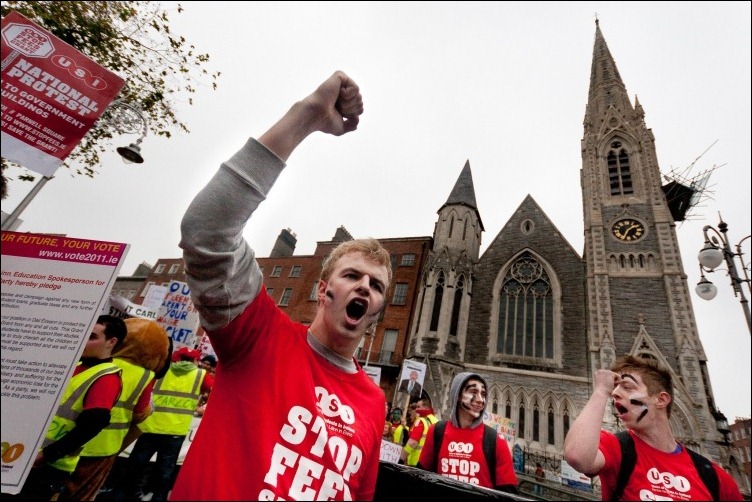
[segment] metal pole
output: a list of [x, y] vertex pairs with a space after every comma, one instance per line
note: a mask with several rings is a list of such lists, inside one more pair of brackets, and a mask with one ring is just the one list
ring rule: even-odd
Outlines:
[[2, 230], [10, 230], [22, 212], [35, 197], [41, 189], [52, 177], [42, 176], [40, 180], [18, 205], [15, 209], [2, 224]]
[[364, 367], [368, 367], [370, 358], [371, 350], [374, 338], [375, 338], [375, 332], [370, 335], [369, 348], [368, 347], [367, 357], [365, 362]]
[[728, 269], [729, 276], [731, 277], [731, 282], [735, 295], [739, 295], [741, 304], [743, 309], [750, 334], [752, 337], [752, 318], [748, 301], [740, 285], [742, 281], [739, 277], [736, 266], [735, 258], [736, 254], [731, 249], [727, 236], [728, 226], [725, 222], [721, 220], [718, 227], [722, 234], [721, 239], [723, 242], [723, 253]]

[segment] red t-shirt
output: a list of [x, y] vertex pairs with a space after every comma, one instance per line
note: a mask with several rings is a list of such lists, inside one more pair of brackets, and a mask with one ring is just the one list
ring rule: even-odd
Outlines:
[[208, 407], [177, 479], [171, 496], [171, 500], [287, 500], [300, 499], [369, 500], [374, 497], [384, 419], [384, 400], [382, 391], [360, 367], [354, 375], [346, 373], [316, 353], [307, 342], [307, 326], [294, 322], [278, 308], [262, 287], [257, 298], [227, 326], [208, 335], [222, 365], [216, 376]]
[[419, 461], [420, 465], [443, 476], [488, 488], [494, 488], [501, 485], [512, 485], [516, 486], [518, 482], [514, 471], [510, 449], [505, 439], [497, 435], [496, 448], [496, 464], [495, 483], [492, 477], [483, 450], [483, 441], [484, 429], [483, 425], [470, 429], [455, 428], [451, 421], [447, 421], [442, 444], [439, 450], [437, 459], [434, 458], [434, 433], [435, 425], [431, 425]]
[[[427, 417], [433, 414], [433, 409], [417, 409], [415, 411], [418, 416], [414, 421], [412, 429], [410, 429], [409, 438], [419, 443], [423, 436], [424, 428], [425, 424], [431, 425], [431, 421]], [[421, 418], [425, 418], [427, 420], [421, 420]]]
[[152, 379], [146, 386], [140, 396], [134, 408], [134, 414], [138, 415], [142, 413], [147, 409], [151, 402], [152, 394], [153, 387], [155, 383], [155, 379]]
[[[84, 398], [83, 406], [83, 410], [98, 408], [102, 408], [111, 410], [119, 397], [122, 389], [122, 381], [119, 373], [117, 374], [109, 374], [101, 376], [90, 386]], [[73, 375], [76, 375], [92, 367], [82, 364], [78, 364], [74, 370]]]
[[[652, 447], [630, 432], [635, 444], [637, 460], [634, 470], [623, 492], [622, 500], [712, 500], [711, 495], [703, 483], [689, 454], [683, 446], [679, 453], [666, 453]], [[598, 474], [601, 482], [602, 500], [609, 500], [616, 484], [621, 458], [621, 451], [618, 439], [613, 433], [601, 431], [599, 448], [605, 458], [605, 465]], [[738, 501], [742, 499], [739, 489], [732, 477], [714, 462], [713, 467], [718, 475], [720, 488], [719, 493], [720, 500], [729, 501]]]

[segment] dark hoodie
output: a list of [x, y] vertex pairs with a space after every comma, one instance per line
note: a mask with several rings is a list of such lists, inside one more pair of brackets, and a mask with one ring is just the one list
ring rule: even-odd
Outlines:
[[[450, 387], [450, 402], [452, 406], [449, 417], [452, 423], [456, 428], [461, 428], [458, 419], [458, 408], [460, 393], [465, 384], [471, 377], [482, 382], [486, 389], [488, 388], [487, 382], [479, 374], [470, 372], [463, 372], [456, 375], [453, 380]], [[469, 428], [473, 429], [479, 426], [483, 425], [483, 413], [479, 417], [474, 420]]]

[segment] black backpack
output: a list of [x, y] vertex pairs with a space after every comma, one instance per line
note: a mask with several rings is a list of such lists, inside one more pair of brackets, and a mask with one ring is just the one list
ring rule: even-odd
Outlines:
[[[615, 501], [619, 500], [635, 467], [637, 459], [634, 441], [630, 434], [626, 431], [621, 431], [616, 434], [619, 441], [622, 455], [616, 486], [610, 500]], [[713, 501], [719, 501], [719, 483], [718, 476], [710, 460], [685, 446], [683, 446], [690, 455], [700, 477], [708, 490], [711, 494]]]
[[[484, 423], [483, 448], [484, 455], [488, 465], [490, 473], [495, 485], [496, 469], [496, 451], [497, 431]], [[434, 425], [434, 460], [438, 462], [438, 455], [440, 450], [447, 421], [443, 419]]]

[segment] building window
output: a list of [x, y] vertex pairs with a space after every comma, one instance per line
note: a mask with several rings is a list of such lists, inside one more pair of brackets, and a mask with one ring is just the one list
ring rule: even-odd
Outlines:
[[282, 266], [278, 265], [274, 266], [274, 267], [270, 277], [280, 277], [282, 270]]
[[180, 267], [180, 264], [172, 264], [170, 267], [169, 271], [168, 273], [172, 275], [177, 274]]
[[630, 169], [629, 156], [619, 140], [611, 143], [611, 149], [607, 156], [607, 160], [610, 191], [611, 195], [621, 195], [632, 194], [633, 190]]
[[533, 412], [533, 441], [540, 441], [540, 416], [538, 403], [537, 398], [534, 403]]
[[431, 331], [436, 331], [438, 328], [439, 319], [441, 311], [441, 305], [443, 297], [444, 285], [444, 276], [443, 272], [440, 272], [436, 282], [435, 290], [435, 294], [433, 306], [431, 319], [429, 329]]
[[511, 403], [509, 399], [507, 399], [505, 406], [505, 418], [511, 419]]
[[457, 281], [455, 289], [453, 303], [449, 334], [453, 336], [457, 335], [461, 303], [464, 290], [464, 277], [460, 276]]
[[407, 254], [403, 254], [401, 260], [400, 266], [413, 266], [415, 262], [415, 254], [409, 253]]
[[384, 335], [384, 339], [382, 343], [382, 349], [380, 353], [379, 363], [390, 363], [395, 350], [398, 334], [398, 330], [394, 329], [386, 329]]
[[154, 272], [155, 274], [159, 274], [163, 273], [166, 266], [165, 264], [161, 264], [157, 265]]
[[495, 398], [492, 403], [492, 413], [494, 414], [498, 414], [498, 402]]
[[279, 304], [281, 306], [285, 306], [289, 305], [289, 303], [292, 293], [292, 288], [285, 288], [283, 291]]
[[524, 403], [520, 405], [518, 411], [518, 433], [520, 439], [525, 439], [525, 408]]
[[395, 286], [394, 292], [392, 300], [392, 304], [397, 305], [406, 305], [406, 300], [408, 288], [408, 284], [404, 283], [397, 283]]
[[317, 301], [318, 297], [318, 289], [319, 281], [315, 281], [313, 284], [308, 300], [311, 301]]
[[273, 296], [274, 288], [272, 287], [267, 287], [266, 290], [267, 294], [271, 297]]
[[555, 445], [555, 426], [553, 406], [549, 405], [547, 416], [548, 441], [548, 445]]
[[563, 412], [563, 436], [565, 439], [569, 431], [570, 424], [570, 420], [568, 408], [565, 404], [565, 406]]
[[301, 272], [302, 267], [299, 265], [294, 265], [296, 266], [292, 266], [290, 272], [289, 277], [299, 277]]
[[529, 253], [525, 253], [516, 260], [509, 269], [503, 281], [499, 295], [499, 315], [497, 345], [497, 352], [511, 356], [521, 356], [551, 360], [554, 356], [554, 298], [550, 280], [542, 264]]
[[129, 290], [127, 296], [128, 299], [132, 299], [135, 297], [136, 291], [137, 290]]

